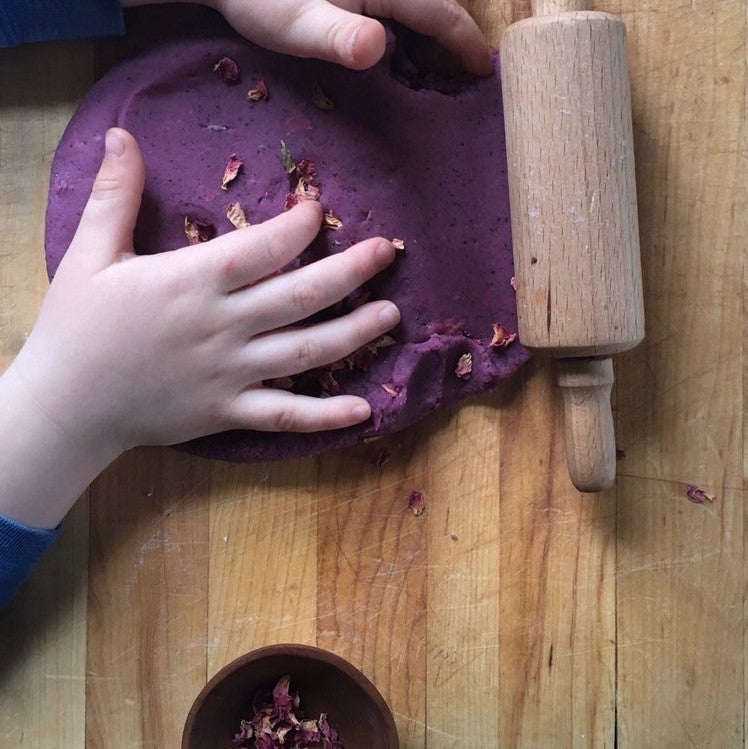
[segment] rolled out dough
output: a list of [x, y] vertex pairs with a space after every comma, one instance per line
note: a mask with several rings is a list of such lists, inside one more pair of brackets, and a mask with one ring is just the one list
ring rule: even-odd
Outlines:
[[[219, 234], [234, 230], [226, 215], [228, 203], [239, 202], [253, 224], [282, 212], [291, 184], [279, 156], [282, 139], [296, 161], [309, 158], [315, 165], [323, 204], [342, 220], [342, 228], [324, 230], [301, 258], [304, 263], [375, 235], [403, 239], [405, 246], [393, 266], [365, 286], [370, 299], [391, 298], [400, 306], [403, 321], [392, 334], [396, 344], [379, 349], [368, 367], [333, 372], [343, 392], [362, 395], [372, 403], [373, 419], [355, 428], [315, 434], [275, 434], [239, 430], [198, 439], [182, 447], [198, 454], [235, 461], [259, 461], [295, 457], [353, 444], [375, 435], [395, 432], [436, 410], [476, 392], [487, 390], [516, 370], [530, 355], [517, 341], [505, 348], [490, 346], [495, 322], [513, 333], [517, 328], [514, 292], [502, 106], [499, 76], [469, 83], [450, 93], [406, 85], [407, 65], [393, 35], [385, 59], [372, 70], [357, 73], [319, 61], [294, 59], [263, 50], [229, 34], [208, 32], [198, 38], [163, 41], [113, 69], [92, 88], [69, 125], [58, 147], [52, 168], [46, 232], [47, 267], [52, 277], [75, 231], [103, 153], [103, 136], [109, 126], [124, 126], [139, 140], [147, 165], [146, 191], [136, 233], [136, 250], [142, 254], [173, 250], [185, 245], [184, 216], [212, 223]], [[238, 64], [242, 81], [228, 85], [212, 69], [226, 55]], [[220, 189], [224, 168], [232, 153], [244, 159], [244, 168], [226, 191]], [[270, 92], [267, 101], [249, 102], [246, 94], [262, 79]], [[314, 102], [314, 85], [322, 89], [336, 108], [324, 112]], [[472, 356], [472, 372], [457, 376], [458, 364], [466, 353]], [[357, 303], [360, 293], [343, 303], [343, 310]]]

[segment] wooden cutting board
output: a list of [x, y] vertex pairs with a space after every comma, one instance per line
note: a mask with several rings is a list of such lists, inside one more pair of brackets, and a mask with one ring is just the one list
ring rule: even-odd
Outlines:
[[[237, 466], [215, 463], [160, 449], [133, 450], [105, 472], [76, 507], [60, 540], [0, 622], [0, 745], [18, 747], [176, 747], [190, 702], [210, 676], [233, 657], [263, 644], [288, 641], [317, 644], [350, 659], [376, 683], [394, 711], [403, 747], [719, 747], [742, 747], [745, 708], [743, 326], [746, 290], [742, 272], [748, 225], [745, 77], [746, 13], [743, 0], [695, 0], [690, 5], [652, 0], [594, 3], [623, 17], [628, 24], [647, 325], [646, 343], [617, 360], [615, 400], [619, 447], [623, 448], [616, 487], [601, 497], [580, 496], [570, 485], [564, 464], [560, 412], [546, 365], [535, 363], [502, 388], [394, 437], [340, 453], [278, 465]], [[0, 362], [6, 366], [24, 342], [46, 287], [42, 251], [46, 180], [54, 148], [71, 113], [93, 79], [95, 47], [90, 44], [59, 44], [0, 51]], [[506, 24], [528, 13], [527, 1], [475, 0], [472, 10], [496, 43]], [[714, 504], [696, 505], [687, 500], [685, 483], [696, 483], [715, 496]], [[406, 507], [409, 493], [424, 491], [427, 511], [416, 518]]]

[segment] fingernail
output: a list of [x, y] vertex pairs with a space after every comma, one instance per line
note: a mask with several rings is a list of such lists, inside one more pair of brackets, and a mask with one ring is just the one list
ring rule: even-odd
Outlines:
[[119, 134], [114, 130], [107, 130], [105, 138], [105, 152], [107, 156], [118, 157], [124, 153], [125, 149], [125, 143]]
[[392, 327], [398, 323], [400, 319], [400, 312], [396, 305], [388, 301], [379, 311], [379, 320], [388, 327]]
[[355, 420], [360, 422], [368, 419], [371, 413], [371, 408], [367, 405], [356, 405], [351, 411], [351, 417]]

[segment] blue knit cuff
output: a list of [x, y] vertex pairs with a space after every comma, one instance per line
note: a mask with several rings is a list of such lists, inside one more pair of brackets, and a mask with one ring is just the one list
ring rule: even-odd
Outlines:
[[61, 525], [51, 530], [40, 529], [24, 525], [12, 519], [0, 516], [0, 610], [6, 607], [42, 555], [60, 534]]
[[120, 35], [124, 33], [123, 13], [119, 0], [0, 0], [0, 47], [8, 47], [30, 42]]

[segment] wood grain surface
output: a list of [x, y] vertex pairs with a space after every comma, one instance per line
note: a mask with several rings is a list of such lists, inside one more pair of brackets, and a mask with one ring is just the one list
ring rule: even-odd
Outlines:
[[[746, 712], [745, 541], [745, 255], [748, 236], [746, 110], [746, 6], [743, 0], [609, 0], [592, 6], [621, 15], [628, 29], [647, 339], [638, 348], [617, 358], [614, 400], [620, 455], [616, 486], [601, 496], [581, 496], [570, 485], [564, 463], [561, 408], [548, 365], [534, 361], [510, 383], [394, 437], [324, 457], [273, 465], [233, 466], [157, 449], [132, 450], [101, 475], [67, 520], [65, 532], [0, 621], [0, 746], [46, 749], [177, 747], [189, 704], [206, 681], [231, 658], [261, 645], [286, 641], [317, 644], [348, 658], [375, 682], [394, 712], [403, 748], [554, 747], [742, 747]], [[46, 286], [42, 251], [47, 179], [52, 153], [69, 117], [94, 78], [94, 45], [59, 44], [0, 51], [0, 364], [6, 365], [25, 341]], [[529, 14], [529, 1], [475, 0], [471, 9], [495, 43], [508, 23]], [[715, 497], [713, 504], [694, 505], [686, 498], [686, 483], [698, 484]], [[413, 489], [425, 492], [427, 510], [417, 518], [406, 507]], [[375, 465], [385, 448], [393, 455], [384, 466]]]

